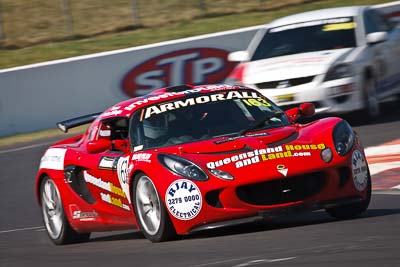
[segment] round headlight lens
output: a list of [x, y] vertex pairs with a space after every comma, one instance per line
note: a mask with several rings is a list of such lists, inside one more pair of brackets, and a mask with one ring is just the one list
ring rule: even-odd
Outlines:
[[204, 181], [208, 180], [208, 177], [206, 173], [198, 166], [194, 163], [188, 160], [174, 155], [164, 154], [160, 154], [159, 156], [158, 154], [158, 159], [161, 164], [174, 173], [193, 180], [200, 181]]
[[324, 162], [328, 163], [332, 160], [333, 156], [332, 150], [329, 148], [325, 148], [325, 149], [321, 151], [321, 158]]
[[349, 124], [345, 121], [343, 120], [336, 125], [333, 131], [333, 137], [335, 148], [337, 152], [340, 156], [342, 156], [348, 153], [352, 148], [354, 144], [355, 139], [355, 135], [353, 130]]

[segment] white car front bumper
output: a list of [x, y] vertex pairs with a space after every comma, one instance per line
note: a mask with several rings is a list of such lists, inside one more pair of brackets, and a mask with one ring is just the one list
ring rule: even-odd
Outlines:
[[361, 109], [363, 106], [361, 94], [361, 85], [360, 80], [356, 77], [352, 77], [329, 81], [324, 82], [321, 76], [317, 76], [311, 82], [295, 86], [283, 88], [260, 88], [264, 84], [247, 85], [258, 90], [264, 95], [273, 101], [284, 109], [306, 102], [312, 102], [316, 107], [316, 112], [345, 113]]

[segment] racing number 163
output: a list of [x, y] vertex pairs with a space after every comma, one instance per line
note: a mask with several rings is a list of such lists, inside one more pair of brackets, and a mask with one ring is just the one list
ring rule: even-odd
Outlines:
[[243, 99], [243, 101], [246, 105], [251, 106], [264, 106], [269, 107], [272, 105], [266, 101], [267, 100], [261, 98], [257, 99], [250, 98], [252, 99]]

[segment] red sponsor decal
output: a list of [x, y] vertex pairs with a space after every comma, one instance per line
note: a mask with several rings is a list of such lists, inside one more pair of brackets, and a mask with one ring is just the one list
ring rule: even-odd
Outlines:
[[223, 81], [235, 66], [235, 63], [227, 61], [227, 56], [229, 52], [221, 49], [213, 48], [194, 48], [192, 49], [180, 50], [164, 54], [148, 60], [136, 66], [124, 76], [121, 84], [123, 92], [132, 97], [148, 93], [153, 90], [163, 87], [184, 84], [195, 84], [193, 85], [219, 83]]

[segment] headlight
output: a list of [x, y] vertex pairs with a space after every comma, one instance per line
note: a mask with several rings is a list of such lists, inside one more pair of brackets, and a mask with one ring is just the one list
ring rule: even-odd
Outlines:
[[194, 180], [200, 181], [204, 181], [208, 180], [208, 176], [207, 175], [201, 168], [192, 162], [188, 160], [174, 155], [164, 154], [159, 154], [158, 157], [159, 162], [168, 169], [174, 173], [175, 173], [181, 176]]
[[225, 171], [220, 170], [216, 169], [209, 169], [210, 172], [218, 178], [225, 180], [233, 180], [234, 178], [231, 174]]
[[320, 155], [322, 160], [327, 163], [328, 163], [332, 160], [333, 156], [332, 150], [329, 148], [324, 148], [326, 149], [322, 150]]
[[333, 134], [333, 139], [335, 147], [336, 150], [339, 155], [342, 156], [348, 153], [352, 148], [354, 144], [355, 139], [355, 135], [353, 130], [349, 124], [345, 121], [341, 121], [334, 127]]
[[334, 66], [329, 69], [325, 77], [324, 81], [328, 81], [333, 80], [344, 78], [354, 76], [354, 72], [352, 66], [349, 64], [342, 63]]

